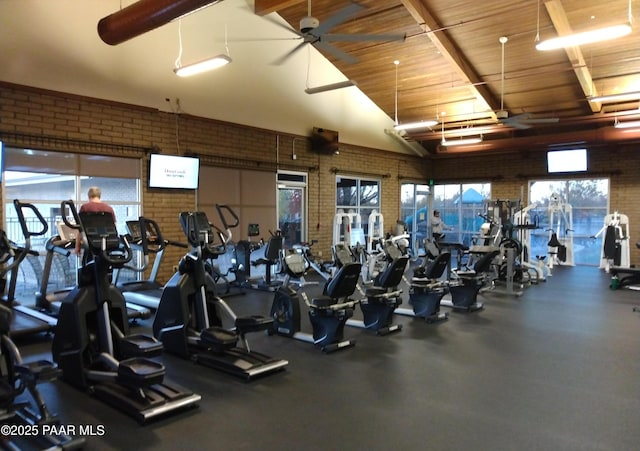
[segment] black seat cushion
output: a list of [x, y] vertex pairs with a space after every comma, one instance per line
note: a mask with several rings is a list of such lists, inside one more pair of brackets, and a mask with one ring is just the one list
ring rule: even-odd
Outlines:
[[401, 256], [394, 260], [386, 267], [384, 271], [377, 276], [374, 285], [385, 289], [398, 286], [401, 282], [409, 260], [409, 256]]
[[324, 286], [323, 295], [336, 300], [340, 298], [345, 298], [351, 296], [354, 292], [356, 288], [360, 274], [361, 268], [361, 263], [348, 263], [339, 268], [339, 269], [336, 273]]

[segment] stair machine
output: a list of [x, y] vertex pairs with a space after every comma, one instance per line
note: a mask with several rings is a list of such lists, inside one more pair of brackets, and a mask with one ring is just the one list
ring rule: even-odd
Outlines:
[[[60, 423], [56, 415], [50, 413], [44, 400], [36, 385], [42, 383], [51, 382], [58, 378], [60, 371], [50, 362], [43, 360], [24, 362], [18, 348], [9, 336], [13, 313], [9, 307], [0, 304], [0, 423], [23, 427], [22, 431], [31, 431], [35, 434], [17, 434], [15, 438], [3, 433], [2, 449], [16, 450], [21, 449], [54, 449], [63, 450], [82, 449], [86, 439], [58, 433], [55, 429], [60, 430]], [[14, 258], [15, 253], [4, 231], [0, 229], [0, 264], [5, 265], [0, 272], [0, 283], [4, 286], [6, 273], [21, 263]], [[15, 399], [26, 391], [29, 395], [29, 401], [19, 401]]]
[[[139, 266], [126, 265], [117, 271], [114, 284], [121, 290], [128, 305], [134, 305], [156, 310], [158, 307], [164, 286], [156, 280], [163, 258], [165, 250], [169, 245], [184, 248], [189, 248], [186, 244], [164, 239], [159, 226], [154, 220], [142, 216], [136, 221], [127, 221], [128, 238], [132, 249], [141, 251], [143, 256], [143, 263]], [[155, 254], [153, 265], [148, 279], [132, 281], [117, 282], [122, 269], [128, 269], [141, 274], [149, 267], [149, 254]]]
[[453, 277], [449, 284], [449, 292], [452, 299], [441, 299], [441, 305], [450, 307], [458, 311], [473, 312], [483, 309], [483, 304], [476, 299], [481, 289], [485, 288], [489, 274], [494, 260], [500, 253], [499, 248], [484, 254], [476, 260], [472, 270], [467, 271], [459, 270], [453, 272]]
[[[76, 231], [70, 228], [61, 221], [57, 224], [58, 234], [51, 237], [46, 241], [45, 246], [46, 253], [44, 267], [41, 268], [41, 273], [39, 290], [35, 294], [35, 310], [52, 317], [57, 317], [60, 307], [61, 301], [74, 289], [73, 285], [48, 292], [49, 282], [53, 266], [53, 262], [56, 255], [66, 260], [71, 255], [71, 251], [75, 248]], [[145, 319], [150, 318], [151, 312], [147, 307], [126, 303], [127, 317], [130, 321], [134, 322], [139, 319]], [[33, 260], [31, 264], [35, 267], [36, 264]]]
[[[205, 260], [211, 256], [223, 254], [226, 246], [225, 239], [221, 232], [217, 233], [222, 243], [215, 246], [213, 229], [205, 212], [180, 212], [179, 221], [192, 249], [180, 261], [177, 273], [172, 276], [165, 286], [153, 324], [153, 335], [163, 343], [167, 351], [202, 364], [249, 380], [257, 376], [281, 370], [289, 363], [285, 360], [270, 357], [250, 349], [246, 337], [246, 333], [270, 330], [274, 321], [270, 318], [259, 316], [237, 317], [225, 301], [215, 295], [214, 281], [205, 269]], [[221, 312], [234, 323], [233, 329], [221, 328], [222, 320], [217, 311]], [[218, 212], [222, 216], [223, 211], [232, 212], [227, 206], [216, 205]], [[235, 346], [239, 339], [243, 344], [243, 348]]]
[[[303, 277], [306, 271], [306, 264], [304, 255], [296, 250], [291, 250], [286, 253], [283, 259], [283, 268], [285, 272], [285, 280], [281, 287], [276, 291], [271, 309], [271, 315], [274, 321], [271, 333], [311, 343], [320, 347], [324, 353], [328, 353], [354, 346], [357, 341], [344, 338], [344, 328], [346, 321], [353, 315], [354, 305], [359, 302], [350, 298], [355, 291], [361, 269], [361, 263], [348, 263], [339, 268], [331, 278], [326, 281], [321, 296], [310, 300], [299, 284], [294, 283], [291, 279], [299, 279]], [[300, 296], [309, 309], [309, 318], [312, 326], [313, 334], [301, 332], [301, 315]]]
[[445, 272], [450, 264], [451, 256], [451, 252], [441, 252], [431, 261], [426, 254], [421, 265], [415, 269], [410, 283], [409, 302], [412, 306], [412, 309], [406, 308], [397, 308], [394, 313], [426, 319], [426, 323], [434, 323], [448, 319], [448, 312], [440, 312], [440, 306], [442, 298], [448, 293], [448, 280], [444, 279]]
[[[9, 333], [11, 337], [21, 336], [39, 333], [50, 333], [58, 322], [56, 318], [16, 302], [15, 297], [16, 284], [19, 277], [19, 267], [28, 256], [39, 256], [38, 252], [31, 250], [31, 238], [35, 236], [42, 236], [48, 232], [48, 224], [33, 204], [23, 203], [16, 199], [13, 202], [25, 241], [24, 247], [12, 245], [13, 260], [10, 270], [4, 272], [10, 274], [10, 280], [8, 289], [2, 299], [2, 303], [11, 309], [13, 313]], [[40, 230], [34, 231], [30, 230], [25, 219], [25, 210], [33, 213], [40, 224]]]
[[62, 378], [71, 385], [94, 395], [99, 399], [142, 422], [194, 406], [200, 401], [201, 396], [165, 380], [165, 365], [150, 359], [162, 354], [162, 344], [152, 337], [140, 334], [129, 335], [123, 296], [117, 288], [109, 282], [111, 268], [119, 269], [132, 259], [132, 251], [126, 239], [118, 235], [112, 216], [107, 213], [83, 213], [79, 215], [72, 201], [62, 201], [62, 212], [69, 208], [76, 224], [68, 223], [64, 212], [63, 216], [66, 225], [85, 232], [91, 254], [91, 260], [79, 270], [78, 285], [61, 304], [56, 331], [52, 345], [52, 355], [62, 372]]

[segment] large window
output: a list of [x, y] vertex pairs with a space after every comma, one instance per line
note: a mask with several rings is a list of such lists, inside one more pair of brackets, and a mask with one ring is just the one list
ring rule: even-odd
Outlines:
[[440, 210], [440, 215], [448, 230], [445, 230], [445, 241], [462, 243], [467, 246], [471, 246], [473, 238], [479, 234], [481, 225], [485, 220], [478, 214], [484, 214], [484, 203], [491, 198], [491, 183], [477, 183], [475, 184], [462, 184], [440, 185], [434, 187], [433, 210]]
[[418, 255], [419, 251], [424, 245], [424, 239], [428, 237], [428, 223], [427, 219], [428, 211], [428, 203], [430, 188], [428, 185], [409, 183], [403, 183], [401, 186], [401, 217], [411, 237], [411, 248], [415, 255]]
[[[538, 228], [531, 232], [531, 256], [546, 255], [551, 232], [556, 233], [558, 239], [572, 246], [571, 255], [575, 264], [599, 266], [601, 255], [601, 240], [597, 240], [591, 237], [597, 234], [604, 225], [604, 218], [608, 213], [609, 183], [608, 179], [580, 179], [576, 180], [556, 180], [536, 181], [530, 182], [530, 203], [536, 206], [530, 211], [530, 216], [538, 221]], [[558, 204], [564, 207], [560, 211]]]
[[[122, 234], [126, 233], [126, 220], [137, 220], [141, 213], [140, 174], [140, 161], [136, 159], [87, 155], [6, 148], [5, 153], [5, 171], [3, 175], [5, 230], [9, 238], [17, 243], [24, 243], [25, 239], [19, 226], [13, 200], [17, 199], [24, 203], [32, 203], [47, 221], [48, 230], [45, 235], [31, 238], [31, 245], [34, 250], [44, 254], [46, 241], [58, 233], [57, 225], [61, 220], [61, 213], [60, 205], [62, 200], [73, 200], [78, 206], [87, 201], [87, 192], [90, 186], [99, 186], [102, 191], [102, 200], [111, 205], [116, 212], [118, 232]], [[20, 268], [23, 279], [18, 281], [17, 291], [33, 294], [42, 276], [41, 270], [45, 256], [26, 259]], [[52, 269], [51, 289], [60, 288], [75, 278], [76, 268], [76, 259], [73, 254], [68, 259], [57, 258]], [[27, 222], [30, 226], [30, 230], [40, 230], [39, 222], [31, 212], [25, 210]], [[130, 277], [138, 277], [132, 273]]]
[[[337, 176], [336, 183], [336, 215], [343, 214], [347, 214], [349, 219], [338, 223], [334, 222], [334, 244], [345, 241], [345, 230], [361, 229], [365, 240], [369, 234], [369, 217], [373, 211], [380, 212], [380, 181], [376, 180], [341, 176]], [[351, 237], [352, 244], [354, 240], [358, 240], [358, 235], [354, 234]]]

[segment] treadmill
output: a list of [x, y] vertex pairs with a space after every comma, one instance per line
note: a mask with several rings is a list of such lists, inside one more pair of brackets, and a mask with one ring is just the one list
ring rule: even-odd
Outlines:
[[[9, 337], [13, 337], [52, 332], [57, 323], [57, 318], [37, 311], [31, 308], [23, 306], [16, 302], [15, 297], [16, 284], [19, 277], [19, 267], [28, 255], [39, 256], [38, 252], [31, 250], [31, 237], [36, 236], [43, 236], [48, 230], [48, 225], [46, 221], [33, 204], [20, 202], [17, 198], [13, 202], [25, 241], [24, 247], [18, 246], [12, 243], [12, 260], [9, 266], [10, 281], [9, 286], [2, 298], [2, 302], [12, 310], [12, 315], [9, 333]], [[37, 231], [30, 231], [25, 219], [24, 210], [31, 211], [40, 223], [41, 228]], [[2, 277], [1, 281], [2, 289], [6, 288], [6, 279]]]
[[[67, 226], [60, 220], [56, 225], [59, 234], [49, 238], [45, 244], [46, 253], [39, 290], [35, 294], [35, 306], [18, 306], [19, 309], [30, 315], [43, 315], [47, 317], [54, 317], [53, 321], [57, 323], [57, 318], [61, 303], [76, 286], [70, 286], [51, 291], [48, 291], [49, 282], [52, 271], [54, 260], [56, 254], [61, 255], [65, 258], [68, 258], [75, 247], [76, 235], [77, 231]], [[134, 321], [138, 319], [147, 319], [152, 315], [149, 309], [136, 305], [127, 305], [127, 316], [130, 321]]]
[[153, 265], [148, 279], [131, 281], [118, 282], [119, 270], [116, 275], [115, 285], [120, 289], [128, 305], [136, 305], [155, 310], [157, 309], [163, 292], [163, 285], [156, 281], [163, 258], [166, 247], [170, 245], [188, 249], [187, 244], [164, 239], [159, 226], [154, 220], [141, 216], [138, 220], [126, 221], [128, 237], [132, 249], [141, 251], [143, 255], [143, 263], [139, 266], [128, 265], [123, 267], [138, 273], [142, 273], [149, 267], [149, 254], [155, 254]]

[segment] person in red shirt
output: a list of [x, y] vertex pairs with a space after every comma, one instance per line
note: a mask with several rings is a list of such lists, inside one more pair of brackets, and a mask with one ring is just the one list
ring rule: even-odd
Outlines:
[[[105, 203], [101, 199], [101, 188], [93, 186], [88, 189], [88, 196], [89, 202], [83, 204], [80, 208], [79, 213], [88, 212], [105, 212], [111, 214], [115, 224], [116, 220], [115, 212], [112, 207]], [[81, 251], [82, 239], [76, 239], [75, 248], [75, 254], [80, 255]]]

